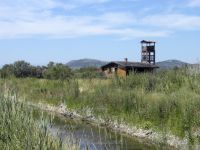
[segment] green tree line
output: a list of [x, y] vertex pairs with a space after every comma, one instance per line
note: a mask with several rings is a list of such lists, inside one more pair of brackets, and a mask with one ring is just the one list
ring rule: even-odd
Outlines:
[[23, 61], [17, 61], [12, 64], [7, 64], [3, 66], [0, 70], [0, 74], [1, 78], [7, 78], [12, 77], [21, 78], [25, 78], [29, 77], [34, 78], [39, 78], [50, 79], [57, 80], [55, 79], [65, 80], [73, 78], [90, 78], [103, 77], [103, 75], [99, 70], [98, 68], [89, 67], [87, 68], [82, 68], [74, 70], [69, 67], [66, 65], [61, 63], [49, 62], [47, 66], [34, 66], [27, 62], [22, 60]]

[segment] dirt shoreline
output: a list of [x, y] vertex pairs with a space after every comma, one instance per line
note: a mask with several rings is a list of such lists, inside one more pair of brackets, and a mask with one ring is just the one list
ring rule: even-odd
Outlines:
[[[153, 143], [162, 143], [163, 141], [163, 135], [160, 133], [155, 132], [151, 130], [147, 130], [135, 127], [130, 127], [124, 124], [119, 124], [116, 122], [107, 122], [102, 119], [97, 119], [91, 115], [85, 116], [83, 116], [79, 114], [74, 110], [73, 111], [68, 109], [63, 105], [58, 106], [58, 107], [40, 103], [38, 104], [27, 102], [25, 103], [29, 105], [40, 109], [43, 110], [56, 113], [64, 116], [68, 118], [74, 119], [78, 119], [84, 121], [85, 121], [91, 124], [103, 126], [111, 129], [117, 132], [126, 134], [131, 136], [140, 138], [148, 140], [152, 142]], [[176, 149], [187, 150], [188, 148], [188, 144], [187, 139], [181, 139], [173, 135], [169, 134], [168, 134], [164, 137], [166, 143], [164, 144], [170, 145], [168, 146], [173, 147]]]

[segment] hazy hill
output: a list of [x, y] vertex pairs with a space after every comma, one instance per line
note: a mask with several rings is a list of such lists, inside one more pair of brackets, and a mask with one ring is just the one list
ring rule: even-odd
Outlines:
[[82, 59], [78, 60], [73, 60], [67, 63], [68, 66], [74, 69], [82, 68], [87, 67], [101, 67], [103, 65], [107, 63], [108, 62], [92, 59]]
[[[78, 60], [73, 60], [67, 63], [68, 66], [74, 69], [82, 68], [87, 67], [101, 67], [101, 66], [106, 64], [107, 63], [106, 61], [102, 61], [93, 59], [82, 59]], [[188, 63], [177, 60], [168, 60], [164, 61], [158, 62], [155, 64], [157, 65], [162, 69], [173, 69], [175, 67], [180, 67], [185, 65], [188, 64]]]
[[190, 65], [187, 63], [182, 61], [176, 60], [168, 60], [164, 61], [158, 62], [155, 64], [157, 65], [161, 68], [159, 69], [173, 69], [175, 67], [181, 67], [185, 65]]

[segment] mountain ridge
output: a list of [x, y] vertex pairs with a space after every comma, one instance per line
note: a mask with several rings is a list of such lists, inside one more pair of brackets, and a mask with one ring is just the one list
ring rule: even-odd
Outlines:
[[160, 67], [160, 69], [172, 69], [176, 67], [180, 68], [181, 67], [182, 67], [186, 65], [193, 65], [186, 62], [175, 59], [168, 59], [170, 60], [161, 61], [156, 63], [156, 65]]
[[[95, 59], [86, 58], [82, 59], [74, 60], [67, 62], [69, 63], [66, 63], [70, 68], [75, 69], [83, 68], [88, 67], [95, 67], [100, 68], [101, 66], [106, 64], [107, 63], [109, 62], [100, 60]], [[190, 65], [189, 63], [182, 61], [174, 59], [168, 59], [170, 60], [161, 61], [156, 63], [160, 68], [161, 69], [173, 69], [175, 67], [181, 67], [185, 65]]]
[[88, 67], [95, 67], [100, 68], [101, 66], [106, 64], [108, 62], [104, 61], [103, 61], [95, 59], [84, 58], [84, 59], [73, 60], [69, 61], [66, 65], [67, 65], [71, 68], [76, 69]]

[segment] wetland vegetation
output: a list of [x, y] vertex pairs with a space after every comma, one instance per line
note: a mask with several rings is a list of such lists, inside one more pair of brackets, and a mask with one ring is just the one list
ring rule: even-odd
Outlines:
[[[131, 127], [136, 127], [148, 130], [159, 132], [165, 135], [169, 133], [183, 139], [187, 139], [190, 146], [192, 145], [199, 144], [200, 138], [199, 134], [200, 126], [200, 75], [198, 67], [182, 67], [184, 68], [170, 70], [160, 71], [154, 74], [150, 73], [136, 74], [132, 74], [125, 78], [114, 77], [109, 79], [96, 77], [83, 78], [80, 76], [75, 76], [72, 74], [66, 78], [61, 78], [57, 80], [54, 78], [39, 78], [28, 77], [24, 78], [8, 77], [3, 76], [0, 81], [0, 88], [3, 93], [10, 92], [15, 94], [21, 100], [38, 104], [57, 106], [64, 105], [70, 110], [75, 111], [84, 116], [90, 116], [106, 122], [116, 122], [119, 124], [125, 124]], [[1, 110], [4, 115], [8, 115], [8, 117], [12, 117], [12, 112], [8, 106], [4, 107], [2, 104]], [[22, 122], [23, 125], [28, 124], [26, 127], [30, 124], [32, 129], [35, 123]], [[13, 106], [10, 101], [6, 101], [2, 98], [1, 103], [8, 103]], [[21, 116], [27, 116], [27, 115], [23, 110]], [[1, 129], [2, 134], [8, 135], [4, 133], [4, 129]], [[48, 143], [51, 138], [47, 138], [49, 140], [43, 143]], [[6, 112], [11, 112], [9, 116]], [[21, 124], [19, 120], [17, 124]], [[27, 138], [33, 134], [29, 134]], [[57, 145], [56, 140], [54, 145]], [[8, 146], [7, 144], [3, 146]]]
[[6, 95], [1, 94], [0, 97], [0, 119], [1, 117], [0, 126], [0, 149], [5, 150], [13, 150], [32, 149], [36, 149], [49, 150], [47, 149], [56, 150], [60, 149], [67, 150], [76, 150], [78, 149], [78, 145], [69, 142], [67, 143], [63, 143], [61, 139], [57, 137], [52, 135], [48, 130], [48, 125], [52, 124], [51, 123], [51, 119], [47, 119], [47, 117], [44, 118], [42, 114], [37, 120], [34, 117], [32, 109], [28, 107], [24, 104], [23, 103], [18, 101], [16, 97], [13, 95]]

